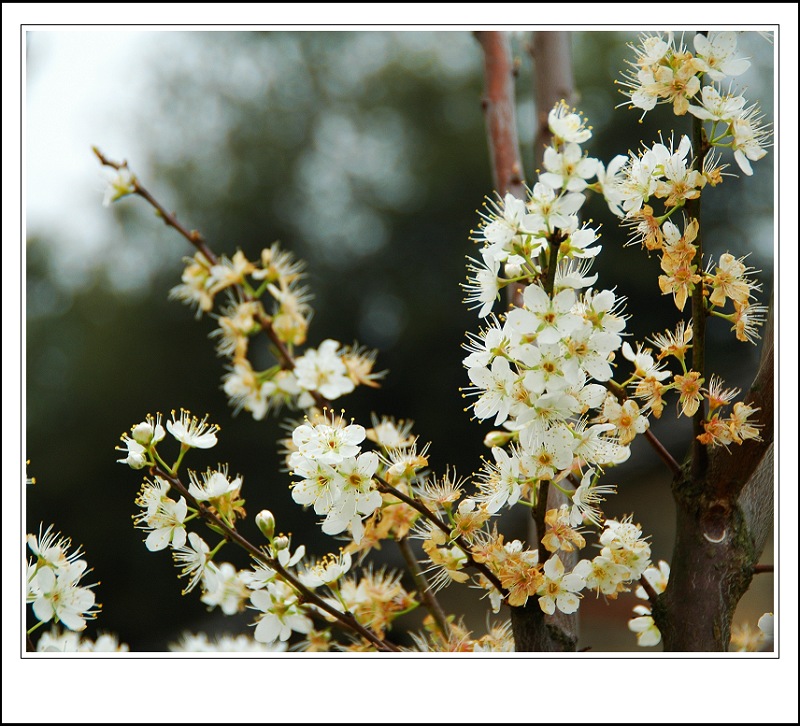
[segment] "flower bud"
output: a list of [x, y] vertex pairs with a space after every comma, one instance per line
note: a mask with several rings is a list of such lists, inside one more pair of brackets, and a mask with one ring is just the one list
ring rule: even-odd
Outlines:
[[506, 446], [513, 436], [513, 434], [509, 432], [496, 430], [488, 433], [484, 438], [483, 443], [487, 448], [501, 447]]
[[149, 445], [154, 435], [154, 427], [150, 422], [146, 421], [134, 426], [132, 430], [132, 438], [138, 443], [144, 446]]
[[259, 512], [256, 516], [256, 523], [263, 535], [269, 540], [273, 539], [275, 528], [275, 520], [273, 515], [270, 511], [265, 509]]
[[290, 544], [289, 538], [284, 535], [280, 535], [272, 541], [273, 547], [275, 552], [288, 548]]

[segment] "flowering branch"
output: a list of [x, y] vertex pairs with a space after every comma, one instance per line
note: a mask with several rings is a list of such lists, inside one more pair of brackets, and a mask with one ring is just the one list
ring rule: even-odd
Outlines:
[[[705, 332], [707, 312], [702, 282], [697, 284], [692, 292], [691, 304], [692, 324], [692, 370], [698, 374], [701, 381], [704, 377], [705, 365]], [[705, 431], [704, 422], [706, 415], [706, 403], [703, 399], [693, 417], [693, 440], [691, 466], [693, 476], [698, 477], [704, 474], [708, 465], [708, 448], [699, 438]], [[702, 119], [692, 116], [692, 146], [695, 152], [694, 168], [697, 172], [703, 169], [705, 157], [710, 149], [704, 132]], [[697, 226], [697, 232], [695, 240], [697, 266], [701, 267], [703, 258], [702, 228], [699, 224], [700, 220], [700, 206], [701, 194], [686, 201], [687, 228], [694, 221]]]
[[[127, 172], [129, 176], [126, 180], [128, 188], [119, 192], [136, 194], [146, 200], [157, 212], [167, 225], [175, 229], [206, 258], [211, 265], [219, 264], [219, 258], [210, 248], [201, 234], [196, 230], [189, 230], [179, 221], [174, 213], [170, 213], [139, 181], [135, 175], [130, 174], [126, 161], [118, 162], [109, 159], [96, 147], [91, 148], [103, 166], [107, 166], [121, 172]], [[281, 368], [292, 371], [295, 367], [295, 359], [286, 344], [277, 334], [270, 319], [259, 306], [255, 312], [255, 316], [262, 329], [275, 347]], [[317, 391], [308, 391], [319, 409], [331, 408], [330, 402]], [[245, 302], [253, 302], [255, 298], [239, 283], [233, 285], [239, 298]]]
[[[408, 496], [398, 489], [394, 487], [381, 477], [376, 475], [375, 479], [378, 483], [379, 491], [391, 494], [418, 511], [429, 521], [443, 532], [449, 539], [452, 535], [451, 528], [420, 502]], [[460, 535], [452, 539], [461, 549], [464, 553], [471, 566], [483, 574], [500, 593], [504, 592], [504, 588], [495, 574], [484, 564], [475, 560], [471, 553], [469, 544], [464, 541], [463, 537]]]
[[239, 545], [255, 559], [265, 564], [274, 570], [299, 593], [303, 600], [326, 612], [345, 628], [358, 634], [376, 646], [381, 652], [399, 652], [398, 648], [392, 644], [383, 640], [374, 633], [360, 624], [351, 614], [339, 611], [317, 595], [283, 567], [278, 560], [268, 557], [263, 550], [255, 546], [225, 521], [191, 495], [180, 479], [158, 466], [152, 466], [151, 473], [166, 481], [180, 493], [192, 507], [196, 508], [202, 517], [227, 540]]
[[[140, 184], [134, 175], [131, 179], [132, 192], [140, 196], [153, 206], [166, 225], [172, 227], [177, 231], [202, 253], [211, 264], [217, 264], [218, 258], [207, 245], [202, 235], [196, 230], [189, 230], [179, 222], [175, 214], [169, 212], [151, 195], [149, 191]], [[101, 164], [119, 171], [128, 169], [127, 162], [115, 162], [109, 159], [96, 147], [92, 147], [92, 150], [98, 158]]]

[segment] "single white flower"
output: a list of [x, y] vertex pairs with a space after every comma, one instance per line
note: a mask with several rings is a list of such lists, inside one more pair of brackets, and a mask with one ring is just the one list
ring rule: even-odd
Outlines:
[[135, 441], [146, 447], [159, 442], [165, 438], [166, 433], [164, 428], [161, 424], [161, 415], [159, 414], [154, 418], [148, 414], [146, 420], [136, 425], [132, 429], [132, 436]]
[[199, 501], [209, 501], [225, 495], [239, 491], [243, 482], [241, 476], [229, 481], [226, 466], [219, 470], [208, 470], [202, 474], [202, 483], [195, 472], [189, 471], [190, 483], [188, 489], [189, 494]]
[[363, 426], [356, 424], [345, 425], [342, 417], [337, 419], [332, 416], [330, 420], [326, 419], [325, 423], [315, 424], [307, 423], [299, 426], [293, 431], [292, 440], [301, 456], [324, 463], [334, 465], [340, 463], [346, 458], [356, 456], [361, 450], [360, 445], [366, 437], [366, 431]]
[[580, 146], [575, 143], [567, 143], [560, 153], [550, 145], [544, 150], [543, 165], [547, 171], [539, 176], [539, 180], [556, 190], [561, 188], [569, 192], [580, 192], [587, 188], [587, 180], [596, 175], [599, 163], [597, 159], [584, 156]]
[[580, 597], [577, 593], [585, 587], [585, 581], [580, 575], [575, 573], [565, 574], [565, 569], [558, 555], [553, 554], [543, 566], [544, 581], [537, 591], [539, 598], [538, 602], [543, 612], [552, 616], [557, 606], [562, 613], [569, 614], [575, 612], [580, 604]]
[[316, 349], [308, 349], [304, 355], [296, 359], [294, 373], [300, 388], [309, 391], [316, 391], [329, 400], [333, 400], [354, 390], [356, 385], [349, 376], [346, 366], [341, 357], [341, 344], [334, 340], [328, 338]]
[[570, 514], [570, 522], [574, 527], [587, 521], [596, 526], [601, 526], [603, 515], [599, 505], [606, 499], [603, 495], [616, 493], [615, 485], [592, 485], [595, 474], [594, 469], [587, 469], [581, 480], [580, 484], [572, 496], [572, 508]]
[[491, 369], [480, 367], [473, 367], [468, 370], [468, 376], [478, 391], [483, 393], [473, 405], [475, 415], [482, 420], [495, 416], [495, 425], [501, 425], [508, 417], [513, 398], [514, 388], [518, 375], [511, 369], [508, 359], [504, 357], [496, 357], [491, 365]]
[[135, 503], [145, 510], [134, 518], [135, 526], [142, 529], [150, 530], [145, 541], [146, 546], [149, 551], [159, 551], [165, 549], [170, 544], [174, 547], [182, 547], [186, 541], [186, 532], [184, 524], [188, 511], [188, 506], [183, 496], [177, 502], [168, 496], [170, 486], [168, 482], [156, 477], [154, 482], [145, 479]]
[[113, 176], [107, 177], [107, 186], [104, 193], [103, 206], [108, 207], [113, 202], [136, 191], [136, 178], [125, 165], [114, 171]]
[[351, 569], [352, 562], [352, 558], [349, 552], [343, 552], [338, 556], [329, 555], [306, 569], [298, 573], [298, 577], [303, 584], [310, 589], [314, 589], [323, 585], [330, 585], [338, 580]]
[[556, 141], [579, 144], [583, 143], [591, 138], [591, 130], [585, 126], [585, 120], [581, 118], [579, 114], [570, 109], [563, 100], [558, 102], [548, 114], [548, 126]]
[[463, 301], [470, 309], [479, 308], [478, 317], [483, 319], [490, 313], [495, 302], [499, 298], [500, 283], [498, 275], [501, 262], [484, 253], [482, 263], [475, 260], [467, 268], [470, 275], [462, 286], [466, 294]]
[[203, 594], [201, 598], [202, 602], [212, 607], [218, 606], [225, 615], [233, 615], [242, 610], [249, 594], [245, 580], [232, 564], [226, 562], [219, 565], [210, 564], [203, 577]]
[[87, 563], [81, 559], [57, 570], [47, 566], [37, 569], [35, 576], [38, 595], [33, 604], [34, 615], [42, 622], [48, 622], [52, 619], [63, 624], [71, 630], [80, 631], [86, 628], [86, 619], [94, 618], [97, 612], [94, 608], [95, 596], [89, 587], [82, 587], [78, 584], [86, 569]]
[[[643, 574], [643, 576], [657, 594], [663, 593], [667, 586], [670, 573], [670, 566], [665, 560], [660, 560], [657, 568], [654, 566], [647, 567]], [[639, 599], [649, 600], [649, 596], [643, 587], [636, 588], [635, 594]]]
[[166, 423], [166, 427], [170, 434], [184, 446], [192, 448], [208, 449], [216, 445], [217, 441], [216, 434], [219, 429], [219, 425], [207, 423], [208, 415], [200, 420], [190, 414], [187, 410], [181, 409], [180, 417], [176, 418], [176, 413], [172, 410], [172, 420]]
[[126, 448], [115, 447], [115, 450], [123, 452], [127, 454], [124, 458], [118, 459], [116, 463], [121, 463], [129, 465], [132, 469], [137, 470], [144, 468], [148, 461], [146, 447], [130, 437], [126, 434], [121, 437], [122, 442]]
[[745, 72], [750, 66], [750, 62], [746, 59], [736, 57], [736, 33], [731, 31], [717, 32], [712, 31], [706, 35], [698, 33], [694, 38], [694, 44], [696, 52], [696, 58], [699, 63], [700, 69], [707, 73], [714, 81], [722, 81], [728, 76], [738, 76]]
[[637, 645], [644, 647], [649, 647], [657, 645], [661, 640], [661, 634], [652, 617], [651, 612], [646, 606], [638, 605], [633, 608], [634, 613], [639, 617], [632, 618], [628, 623], [628, 628], [637, 635]]
[[179, 577], [189, 577], [189, 582], [183, 591], [183, 595], [189, 593], [202, 579], [209, 564], [209, 547], [201, 537], [192, 531], [188, 536], [188, 545], [177, 547], [172, 550], [173, 558], [178, 566], [182, 566]]
[[278, 580], [267, 583], [265, 588], [254, 591], [250, 596], [250, 600], [255, 609], [261, 610], [263, 614], [257, 620], [254, 635], [255, 640], [261, 643], [271, 643], [277, 640], [284, 642], [288, 640], [293, 631], [305, 634], [309, 633], [313, 627], [313, 622], [308, 616], [304, 615], [302, 607], [298, 604], [297, 595], [293, 589], [284, 582]]

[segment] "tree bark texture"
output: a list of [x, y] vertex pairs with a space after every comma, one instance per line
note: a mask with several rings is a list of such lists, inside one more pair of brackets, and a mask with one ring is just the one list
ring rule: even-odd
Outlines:
[[773, 526], [774, 456], [774, 371], [772, 317], [770, 313], [760, 366], [745, 401], [760, 408], [759, 419], [763, 425], [761, 441], [750, 440], [728, 451], [720, 446], [710, 452], [708, 469], [700, 479], [693, 478], [688, 464], [672, 484], [677, 511], [676, 535], [668, 587], [654, 604], [653, 616], [662, 634], [665, 651], [722, 652], [728, 649], [732, 616], [739, 601], [749, 587], [753, 573]]

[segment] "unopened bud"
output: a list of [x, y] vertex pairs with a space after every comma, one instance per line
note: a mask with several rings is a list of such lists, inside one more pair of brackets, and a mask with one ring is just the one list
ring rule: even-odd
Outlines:
[[268, 510], [261, 510], [256, 516], [256, 523], [262, 533], [267, 539], [271, 541], [274, 535], [275, 527], [275, 520], [273, 514]]
[[284, 535], [280, 535], [272, 541], [273, 548], [275, 552], [288, 548], [290, 544], [289, 538]]
[[142, 422], [133, 427], [132, 432], [132, 438], [138, 443], [144, 446], [148, 446], [153, 439], [154, 431], [153, 425], [148, 422]]
[[513, 436], [513, 434], [509, 432], [496, 430], [488, 433], [485, 437], [483, 443], [488, 448], [501, 447], [506, 446]]

